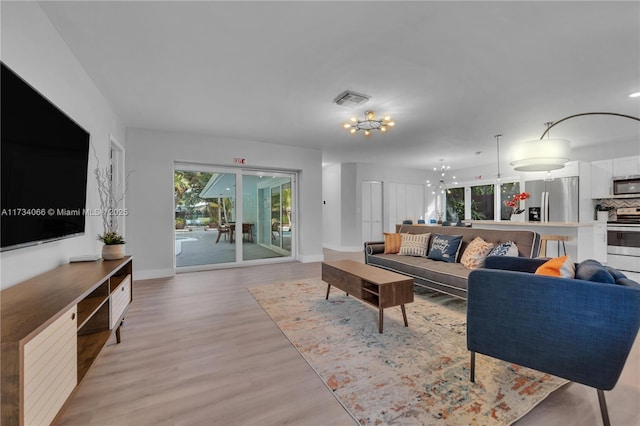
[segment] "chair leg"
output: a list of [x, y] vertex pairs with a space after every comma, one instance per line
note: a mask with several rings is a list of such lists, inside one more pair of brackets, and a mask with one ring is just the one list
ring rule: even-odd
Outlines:
[[610, 426], [610, 422], [605, 398], [603, 390], [597, 389], [598, 398], [602, 417], [604, 426]]
[[475, 383], [475, 353], [476, 352], [472, 351], [470, 353], [470, 381], [473, 383]]

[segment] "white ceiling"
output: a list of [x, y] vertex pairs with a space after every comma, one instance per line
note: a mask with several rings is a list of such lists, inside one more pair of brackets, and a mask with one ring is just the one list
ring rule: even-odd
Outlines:
[[[190, 2], [147, 1], [133, 2], [40, 2], [40, 6], [127, 126], [217, 135], [322, 149], [324, 162], [367, 162], [430, 169], [442, 158], [456, 169], [496, 162], [495, 134], [499, 133], [503, 157], [516, 141], [538, 139], [545, 128], [544, 123], [586, 111], [610, 111], [640, 116], [640, 98], [628, 98], [629, 93], [640, 91], [640, 2], [589, 1], [405, 2], [230, 2], [212, 1]], [[635, 122], [614, 117], [590, 117], [573, 119], [552, 129], [552, 137], [571, 139], [574, 149], [597, 143], [640, 140], [640, 126]], [[352, 115], [362, 116], [366, 109], [393, 116], [397, 126], [386, 134], [350, 135], [340, 125]], [[354, 109], [333, 104], [334, 97], [347, 88], [373, 97], [366, 105]]]

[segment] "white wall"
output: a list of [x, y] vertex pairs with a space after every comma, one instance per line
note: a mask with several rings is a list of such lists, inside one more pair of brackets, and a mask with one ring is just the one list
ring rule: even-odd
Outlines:
[[[1, 60], [90, 133], [92, 144], [96, 147], [102, 166], [107, 164], [110, 133], [121, 144], [125, 145], [125, 134], [124, 127], [110, 106], [60, 37], [36, 2], [1, 2]], [[85, 236], [0, 253], [0, 287], [5, 288], [68, 262], [70, 256], [99, 253], [102, 245], [95, 238], [102, 230], [99, 217], [87, 217]], [[99, 205], [95, 180], [91, 171], [97, 166], [94, 157], [90, 154], [87, 197], [87, 207], [97, 209]], [[60, 190], [64, 190], [64, 170], [60, 177], [43, 175], [43, 179], [60, 179]]]
[[126, 221], [128, 250], [134, 255], [134, 271], [136, 279], [169, 276], [174, 274], [174, 230], [173, 171], [174, 161], [234, 167], [233, 158], [246, 158], [246, 168], [260, 168], [299, 171], [298, 188], [298, 213], [299, 259], [304, 262], [321, 261], [323, 257], [322, 250], [322, 199], [322, 153], [317, 150], [212, 136], [127, 128], [127, 172], [132, 171], [127, 199], [130, 213]]
[[424, 185], [427, 179], [433, 179], [432, 172], [425, 170], [411, 169], [364, 163], [344, 163], [325, 166], [323, 170], [323, 197], [327, 203], [324, 207], [325, 214], [323, 244], [327, 248], [344, 251], [359, 251], [363, 249], [362, 240], [362, 181], [379, 181], [383, 183], [383, 223], [387, 223], [387, 218], [391, 215], [389, 201], [391, 197], [389, 192], [391, 183]]

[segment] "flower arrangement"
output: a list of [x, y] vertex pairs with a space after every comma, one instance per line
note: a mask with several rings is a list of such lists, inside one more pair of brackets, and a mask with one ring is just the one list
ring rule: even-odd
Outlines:
[[521, 210], [519, 202], [526, 199], [530, 198], [530, 194], [526, 192], [521, 192], [523, 193], [516, 194], [512, 197], [514, 198], [510, 200], [505, 200], [504, 203], [507, 207], [509, 207], [513, 209], [511, 214], [519, 214], [525, 211], [522, 208]]

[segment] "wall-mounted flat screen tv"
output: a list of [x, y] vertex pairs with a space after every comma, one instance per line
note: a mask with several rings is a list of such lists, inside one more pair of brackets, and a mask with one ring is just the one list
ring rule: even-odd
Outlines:
[[1, 197], [0, 206], [0, 252], [84, 234], [90, 134], [3, 63], [1, 63], [0, 88], [0, 176]]

